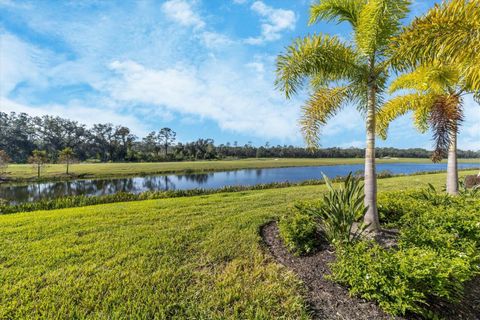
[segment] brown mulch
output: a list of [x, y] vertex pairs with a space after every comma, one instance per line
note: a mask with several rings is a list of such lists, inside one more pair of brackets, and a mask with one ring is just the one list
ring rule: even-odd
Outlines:
[[[316, 252], [305, 256], [295, 256], [288, 251], [281, 240], [276, 221], [263, 225], [261, 233], [264, 243], [273, 257], [279, 262], [294, 272], [303, 282], [306, 287], [306, 298], [314, 319], [346, 319], [350, 320], [365, 319], [419, 319], [415, 316], [410, 316], [406, 318], [390, 316], [383, 312], [377, 304], [360, 298], [350, 296], [347, 289], [324, 277], [330, 273], [329, 264], [335, 260], [335, 255], [332, 248], [324, 242]], [[447, 319], [480, 319], [480, 276], [473, 281], [467, 284], [465, 298], [460, 304], [454, 305], [437, 301], [432, 304], [432, 309], [435, 309]]]

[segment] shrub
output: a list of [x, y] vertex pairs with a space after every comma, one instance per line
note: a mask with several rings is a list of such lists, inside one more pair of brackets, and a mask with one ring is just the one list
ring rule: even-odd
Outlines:
[[332, 274], [331, 278], [349, 287], [351, 293], [377, 302], [386, 312], [396, 315], [408, 312], [418, 313], [430, 319], [437, 316], [428, 310], [427, 303], [439, 298], [456, 303], [462, 295], [464, 283], [480, 273], [480, 211], [480, 200], [466, 197], [453, 197], [443, 201], [440, 194], [430, 189], [426, 191], [392, 192], [381, 194], [379, 198], [379, 211], [383, 220], [396, 225], [400, 230], [397, 248], [385, 249], [373, 243], [361, 242], [337, 248], [337, 260], [332, 266]]
[[303, 254], [311, 252], [315, 248], [316, 244], [317, 224], [314, 218], [308, 215], [296, 211], [284, 216], [280, 220], [278, 225], [280, 235], [288, 249], [295, 254]]
[[[358, 179], [349, 174], [340, 188], [335, 189], [329, 179], [324, 174], [324, 178], [329, 192], [323, 196], [323, 205], [318, 207], [318, 209], [315, 213], [320, 217], [320, 225], [327, 239], [330, 243], [339, 244], [355, 241], [359, 238], [367, 226], [363, 222], [363, 217], [367, 210], [364, 205], [364, 201], [363, 186]], [[354, 231], [354, 224], [358, 225]]]
[[444, 205], [448, 205], [452, 203], [453, 201], [453, 197], [446, 193], [438, 192], [433, 185], [429, 183], [427, 188], [421, 190], [412, 197], [415, 199], [419, 199], [427, 201], [433, 205], [435, 206]]
[[395, 315], [404, 315], [407, 311], [421, 314], [427, 317], [434, 317], [428, 309], [427, 301], [430, 296], [440, 297], [452, 301], [458, 301], [463, 291], [463, 283], [473, 276], [470, 263], [466, 260], [459, 257], [451, 259], [443, 256], [432, 249], [428, 248], [413, 247], [402, 250], [385, 250], [378, 245], [365, 242], [342, 247], [337, 250], [337, 261], [332, 267], [332, 278], [338, 282], [349, 287], [351, 293], [369, 300], [375, 300], [387, 313]]
[[393, 191], [391, 192], [386, 192], [378, 194], [378, 210], [380, 221], [383, 225], [391, 226], [396, 226], [404, 215], [409, 213], [416, 214], [430, 210], [433, 210], [433, 206], [426, 201], [416, 201], [411, 198], [417, 197], [419, 191]]

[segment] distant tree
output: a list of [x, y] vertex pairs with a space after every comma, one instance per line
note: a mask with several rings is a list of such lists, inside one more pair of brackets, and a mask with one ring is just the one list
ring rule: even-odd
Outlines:
[[72, 148], [68, 147], [66, 148], [64, 148], [59, 154], [59, 159], [60, 163], [62, 163], [66, 164], [66, 173], [68, 176], [69, 172], [69, 165], [75, 161], [74, 155], [75, 156], [74, 152], [73, 152]]
[[9, 114], [0, 112], [0, 149], [4, 150], [12, 159], [13, 162], [24, 162], [35, 148], [35, 143], [36, 139], [35, 134], [35, 127], [32, 123], [32, 118], [24, 113], [17, 114], [13, 112]]
[[37, 171], [37, 178], [40, 178], [41, 169], [47, 164], [48, 160], [47, 152], [45, 151], [38, 150], [34, 150], [28, 160], [29, 163], [33, 164]]
[[107, 123], [105, 124], [94, 124], [92, 130], [92, 138], [93, 146], [94, 150], [100, 154], [102, 161], [113, 160], [114, 153], [115, 149], [115, 129], [112, 123]]
[[0, 150], [0, 176], [3, 176], [5, 173], [8, 166], [11, 161], [11, 159], [8, 155], [4, 150]]
[[157, 142], [157, 135], [155, 131], [151, 131], [146, 137], [143, 138], [144, 153], [145, 152], [149, 154], [153, 153], [157, 158], [161, 149], [160, 145]]
[[157, 137], [160, 144], [164, 145], [165, 157], [167, 157], [168, 151], [168, 147], [175, 142], [176, 138], [176, 132], [169, 128], [162, 128], [159, 132]]

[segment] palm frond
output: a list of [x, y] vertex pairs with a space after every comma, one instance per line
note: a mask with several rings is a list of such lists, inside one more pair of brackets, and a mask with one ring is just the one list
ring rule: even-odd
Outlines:
[[369, 0], [362, 8], [359, 15], [356, 32], [356, 42], [359, 49], [364, 55], [370, 57], [377, 53], [381, 53], [386, 50], [391, 39], [394, 36], [399, 32], [401, 24], [401, 19], [405, 18], [408, 12], [410, 0]]
[[310, 14], [309, 25], [313, 24], [320, 20], [324, 20], [329, 21], [336, 20], [340, 22], [347, 22], [351, 24], [354, 29], [356, 27], [359, 13], [366, 2], [366, 0], [323, 0], [316, 4], [313, 4], [310, 8]]
[[389, 89], [390, 93], [403, 89], [421, 91], [428, 91], [433, 93], [442, 94], [450, 88], [457, 86], [460, 82], [459, 70], [453, 66], [442, 65], [438, 64], [431, 64], [429, 65], [424, 65], [420, 66], [410, 73], [402, 74], [393, 81]]
[[288, 99], [303, 85], [305, 78], [316, 76], [322, 77], [324, 81], [329, 80], [334, 81], [350, 78], [357, 68], [358, 58], [354, 49], [341, 41], [338, 37], [319, 34], [308, 37], [297, 39], [294, 44], [288, 47], [286, 53], [277, 57], [276, 79], [275, 86], [285, 93]]
[[462, 64], [461, 70], [463, 71], [462, 76], [464, 83], [464, 90], [472, 93], [478, 96], [480, 93], [480, 54], [474, 58], [467, 61]]
[[326, 88], [326, 87], [318, 89], [315, 93], [313, 93], [302, 109], [303, 114], [300, 123], [301, 129], [308, 147], [314, 148], [318, 147], [318, 139], [321, 129], [327, 122], [330, 118], [334, 116], [349, 99], [350, 94], [348, 86], [340, 86], [342, 87]]
[[466, 74], [470, 77], [470, 84], [473, 91], [480, 91], [480, 64], [470, 62], [478, 59], [478, 52], [480, 52], [480, 0], [450, 0], [434, 6], [426, 15], [415, 19], [409, 27], [405, 28], [403, 33], [396, 38], [392, 50], [395, 54], [394, 59], [399, 69], [411, 68], [423, 64], [427, 64], [439, 60], [448, 63], [462, 63], [469, 64]]
[[452, 135], [457, 134], [459, 125], [463, 120], [463, 113], [461, 109], [461, 98], [457, 95], [449, 95], [447, 96], [441, 96], [437, 98], [430, 113], [428, 121], [429, 121], [431, 129], [433, 133], [434, 150], [431, 161], [438, 162], [447, 154]]
[[377, 114], [376, 129], [377, 134], [383, 139], [386, 139], [389, 125], [394, 120], [410, 111], [415, 111], [416, 125], [418, 129], [425, 132], [428, 128], [427, 120], [430, 109], [436, 98], [436, 96], [431, 94], [412, 93], [395, 97], [386, 102]]

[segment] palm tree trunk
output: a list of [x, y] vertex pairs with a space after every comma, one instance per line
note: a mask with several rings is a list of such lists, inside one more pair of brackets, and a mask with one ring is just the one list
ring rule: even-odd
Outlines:
[[376, 96], [375, 85], [369, 85], [369, 92], [366, 129], [367, 133], [365, 159], [365, 181], [364, 190], [365, 196], [364, 205], [368, 208], [364, 218], [364, 222], [369, 225], [368, 229], [374, 231], [379, 229], [379, 221], [377, 207], [377, 184], [376, 177], [375, 154], [375, 118]]
[[447, 170], [446, 193], [453, 195], [458, 195], [458, 176], [457, 153], [457, 134], [456, 130], [452, 134], [449, 147], [448, 154]]

